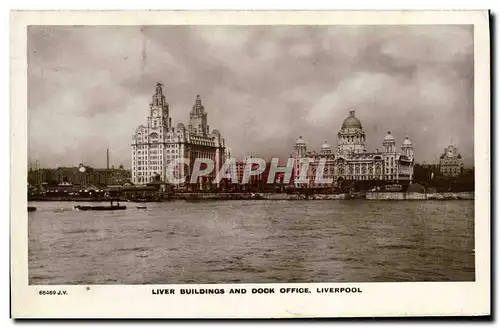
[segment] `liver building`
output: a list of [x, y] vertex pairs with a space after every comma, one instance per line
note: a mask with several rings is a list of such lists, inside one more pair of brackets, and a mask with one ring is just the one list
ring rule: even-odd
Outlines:
[[[169, 107], [162, 89], [162, 84], [158, 83], [149, 106], [147, 124], [138, 126], [132, 138], [132, 182], [136, 184], [144, 184], [156, 181], [166, 181], [166, 170], [171, 161], [181, 158], [187, 159], [189, 170], [183, 166], [177, 167], [173, 174], [179, 176], [188, 175], [184, 172], [190, 172], [196, 158], [211, 158], [215, 163], [215, 168], [219, 169], [223, 165], [226, 150], [225, 141], [218, 130], [214, 129], [210, 133], [206, 111], [198, 94], [189, 116], [189, 124], [187, 128], [180, 122], [176, 127], [172, 127], [172, 120], [169, 114]], [[206, 177], [207, 182], [215, 177]]]
[[[295, 187], [328, 187], [332, 185], [314, 182], [318, 174], [317, 170], [323, 168], [323, 179], [332, 179], [335, 186], [341, 181], [372, 180], [381, 180], [392, 183], [411, 184], [413, 176], [414, 155], [412, 143], [408, 137], [404, 140], [400, 151], [397, 150], [395, 137], [389, 131], [382, 142], [383, 151], [367, 152], [365, 144], [366, 136], [360, 121], [355, 115], [355, 109], [350, 109], [349, 116], [345, 119], [337, 136], [337, 146], [334, 150], [326, 139], [319, 152], [307, 150], [307, 146], [301, 135], [296, 142], [294, 156], [294, 177], [300, 177], [301, 164], [308, 160], [310, 161], [306, 180], [300, 181], [295, 180]], [[325, 163], [324, 167], [319, 166], [321, 158]]]

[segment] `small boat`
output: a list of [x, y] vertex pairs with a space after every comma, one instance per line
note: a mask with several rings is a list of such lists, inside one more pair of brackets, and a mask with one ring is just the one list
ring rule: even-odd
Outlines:
[[30, 206], [28, 206], [27, 209], [28, 212], [31, 212], [36, 211], [36, 207]]
[[145, 206], [137, 206], [137, 209], [147, 209], [147, 207]]
[[121, 206], [117, 205], [111, 206], [88, 206], [76, 205], [74, 208], [78, 210], [85, 211], [104, 211], [121, 210], [125, 210], [126, 208], [126, 206]]

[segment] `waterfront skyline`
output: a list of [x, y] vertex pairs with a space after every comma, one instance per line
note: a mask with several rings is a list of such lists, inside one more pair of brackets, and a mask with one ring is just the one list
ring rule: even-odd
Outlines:
[[473, 166], [473, 55], [472, 28], [460, 26], [382, 27], [261, 27], [56, 27], [45, 26], [28, 28], [28, 157], [39, 161], [41, 167], [76, 166], [80, 162], [93, 167], [106, 167], [105, 149], [110, 148], [112, 162], [116, 165], [122, 163], [129, 170], [131, 161], [130, 147], [133, 131], [148, 113], [151, 88], [158, 82], [163, 83], [174, 124], [187, 121], [194, 97], [200, 93], [210, 118], [210, 125], [219, 128], [234, 156], [241, 158], [251, 151], [264, 158], [275, 156], [286, 158], [299, 135], [307, 136], [308, 145], [317, 149], [326, 139], [333, 145], [348, 108], [353, 107], [365, 126], [369, 149], [377, 149], [389, 129], [395, 135], [398, 146], [409, 134], [414, 144], [416, 163], [438, 163], [441, 152], [451, 142], [457, 146], [467, 166]]

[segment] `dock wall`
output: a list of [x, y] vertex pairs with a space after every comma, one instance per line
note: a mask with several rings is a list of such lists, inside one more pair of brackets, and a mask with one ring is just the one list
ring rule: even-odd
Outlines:
[[407, 193], [401, 192], [366, 192], [366, 200], [474, 200], [474, 192], [442, 193], [423, 193], [411, 192]]

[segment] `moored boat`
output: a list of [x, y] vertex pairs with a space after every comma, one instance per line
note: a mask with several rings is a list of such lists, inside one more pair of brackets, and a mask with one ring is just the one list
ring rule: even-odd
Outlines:
[[31, 212], [36, 211], [36, 207], [30, 206], [28, 206], [27, 209], [28, 212]]
[[104, 211], [121, 210], [125, 210], [126, 208], [126, 206], [113, 205], [114, 206], [88, 206], [76, 205], [74, 208], [78, 210], [87, 211]]

